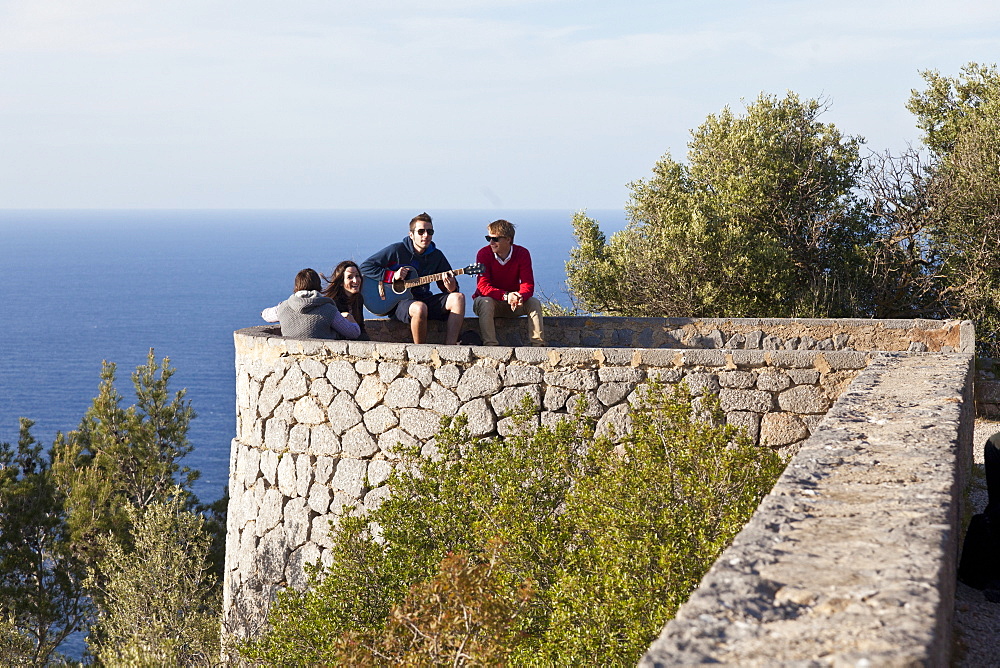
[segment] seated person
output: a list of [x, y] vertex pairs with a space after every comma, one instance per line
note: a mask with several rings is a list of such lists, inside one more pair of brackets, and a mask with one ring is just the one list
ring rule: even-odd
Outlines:
[[340, 338], [357, 339], [360, 334], [360, 327], [351, 316], [344, 318], [332, 300], [319, 294], [321, 286], [319, 274], [311, 268], [300, 270], [295, 278], [293, 294], [286, 300], [273, 307], [265, 309], [261, 314], [262, 318], [269, 322], [280, 322], [282, 336], [296, 338], [336, 339]]
[[532, 346], [545, 346], [541, 303], [533, 294], [534, 286], [533, 273], [530, 254], [526, 248], [513, 244], [515, 225], [503, 219], [488, 224], [486, 240], [490, 243], [478, 252], [476, 261], [483, 265], [483, 273], [479, 276], [472, 309], [479, 318], [480, 332], [485, 346], [498, 346], [494, 319], [498, 317], [509, 318], [527, 315], [529, 324], [529, 338]]
[[350, 317], [360, 328], [359, 340], [369, 340], [366, 330], [363, 312], [363, 300], [361, 294], [362, 277], [358, 265], [350, 260], [344, 260], [337, 265], [327, 280], [327, 285], [322, 294], [334, 302], [338, 311], [346, 318]]
[[446, 345], [456, 345], [464, 321], [465, 307], [465, 295], [459, 291], [459, 285], [443, 252], [437, 248], [433, 241], [434, 230], [431, 216], [424, 212], [412, 218], [409, 225], [409, 235], [401, 241], [390, 245], [365, 260], [360, 267], [365, 280], [387, 283], [405, 279], [415, 279], [445, 273], [445, 277], [437, 282], [441, 293], [433, 294], [427, 285], [414, 286], [410, 292], [411, 298], [400, 300], [389, 315], [394, 319], [410, 325], [412, 339], [415, 344], [426, 343], [429, 319], [446, 321]]

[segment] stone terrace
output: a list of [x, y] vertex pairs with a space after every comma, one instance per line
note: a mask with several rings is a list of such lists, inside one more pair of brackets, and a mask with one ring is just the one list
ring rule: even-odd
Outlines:
[[[510, 425], [505, 413], [527, 395], [538, 407], [537, 422], [552, 423], [577, 401], [604, 427], [628, 428], [627, 404], [645, 380], [686, 381], [696, 398], [717, 393], [728, 419], [770, 445], [798, 452], [781, 481], [646, 659], [654, 665], [669, 665], [671, 661], [782, 662], [784, 649], [767, 661], [733, 640], [738, 636], [770, 649], [778, 637], [801, 638], [826, 624], [819, 610], [874, 616], [886, 621], [934, 619], [934, 629], [949, 620], [957, 531], [957, 499], [966, 443], [958, 437], [971, 406], [971, 365], [974, 336], [970, 323], [925, 321], [849, 321], [829, 320], [550, 318], [545, 321], [552, 348], [480, 347], [282, 339], [272, 327], [236, 332], [238, 425], [232, 449], [224, 611], [226, 633], [241, 636], [257, 632], [273, 594], [284, 586], [303, 586], [302, 564], [325, 559], [330, 545], [327, 527], [349, 503], [371, 508], [385, 496], [384, 482], [395, 462], [391, 449], [399, 442], [432, 447], [440, 416], [466, 414], [476, 435], [505, 434]], [[883, 633], [872, 646], [817, 644], [817, 657], [888, 656], [905, 637]], [[946, 631], [905, 636], [916, 656], [939, 657]], [[721, 630], [750, 628], [753, 619], [788, 622], [792, 616], [813, 625], [778, 633], [775, 626], [719, 635]], [[367, 321], [372, 338], [403, 340], [408, 332], [396, 322]], [[500, 322], [501, 343], [518, 343], [524, 322]], [[840, 579], [848, 583], [884, 582], [879, 591], [835, 589]], [[886, 519], [929, 528], [925, 532], [902, 530]], [[788, 561], [799, 565], [787, 572], [764, 567]], [[811, 501], [812, 505], [786, 504], [786, 497]], [[825, 543], [805, 529], [818, 526]], [[929, 610], [919, 594], [938, 601]], [[899, 603], [895, 618], [886, 615], [894, 601]], [[724, 570], [723, 562], [740, 572], [739, 578]], [[879, 349], [914, 352], [885, 355]], [[864, 566], [872, 558], [887, 567]], [[850, 481], [833, 483], [843, 471]], [[862, 623], [858, 632], [878, 633]], [[924, 464], [940, 475], [925, 476]], [[927, 556], [910, 564], [912, 554]]]

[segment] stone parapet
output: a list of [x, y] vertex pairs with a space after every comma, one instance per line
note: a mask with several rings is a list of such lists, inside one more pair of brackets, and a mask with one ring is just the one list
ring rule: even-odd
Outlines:
[[781, 478], [729, 549], [724, 552], [643, 659], [640, 666], [687, 666], [692, 664], [794, 666], [944, 666], [949, 664], [960, 502], [969, 465], [974, 411], [972, 397], [972, 355], [879, 355], [839, 398], [825, 417], [823, 427], [804, 442]]
[[[559, 347], [624, 348], [677, 348], [749, 350], [833, 350], [940, 352], [974, 352], [975, 334], [972, 322], [953, 320], [897, 319], [893, 320], [844, 319], [683, 318], [582, 317], [546, 317], [545, 334], [549, 345]], [[366, 326], [373, 340], [405, 342], [410, 340], [409, 326], [389, 319], [366, 320]], [[506, 346], [528, 346], [526, 319], [497, 319], [496, 324], [499, 343]], [[430, 330], [431, 341], [444, 341], [443, 324], [431, 321]], [[465, 328], [478, 331], [478, 318], [466, 318]]]

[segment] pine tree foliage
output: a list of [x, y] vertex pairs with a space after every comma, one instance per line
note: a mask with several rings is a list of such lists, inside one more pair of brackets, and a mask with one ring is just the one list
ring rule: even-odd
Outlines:
[[69, 548], [67, 519], [62, 504], [63, 499], [52, 479], [50, 459], [30, 433], [32, 422], [22, 418], [17, 448], [0, 442], [0, 620], [0, 659], [7, 665], [44, 665], [57, 656], [55, 650], [66, 637], [85, 623], [91, 611], [82, 583], [84, 570]]
[[126, 547], [111, 538], [103, 540], [103, 557], [98, 561], [97, 572], [87, 584], [100, 590], [102, 604], [93, 640], [89, 641], [96, 656], [106, 665], [121, 665], [138, 661], [151, 665], [215, 665], [219, 655], [219, 596], [209, 572], [210, 537], [204, 529], [204, 518], [185, 510], [181, 490], [177, 489], [163, 501], [154, 501], [143, 508], [131, 506], [126, 509], [133, 529], [132, 546]]

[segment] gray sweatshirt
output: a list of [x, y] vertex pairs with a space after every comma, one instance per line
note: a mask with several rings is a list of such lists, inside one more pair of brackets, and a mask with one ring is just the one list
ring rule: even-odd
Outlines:
[[261, 315], [268, 322], [280, 322], [282, 336], [294, 338], [309, 338], [336, 339], [340, 338], [357, 339], [360, 334], [360, 325], [346, 320], [337, 309], [333, 301], [320, 295], [317, 291], [298, 291], [276, 306], [264, 310]]

